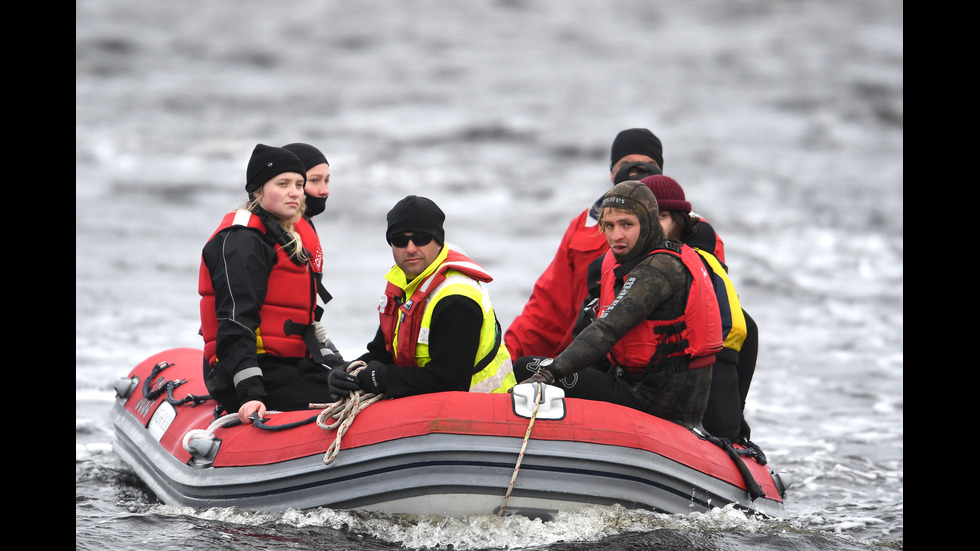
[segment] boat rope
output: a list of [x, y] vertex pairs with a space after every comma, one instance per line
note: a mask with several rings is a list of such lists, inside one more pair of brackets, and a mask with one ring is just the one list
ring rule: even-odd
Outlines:
[[194, 454], [194, 448], [190, 445], [193, 440], [214, 440], [214, 433], [218, 428], [232, 426], [241, 423], [237, 413], [231, 413], [223, 416], [217, 419], [210, 424], [207, 429], [193, 429], [188, 431], [184, 436], [182, 440], [182, 444], [185, 451]]
[[161, 371], [175, 364], [164, 361], [153, 366], [150, 375], [144, 381], [142, 392], [145, 399], [152, 401], [156, 400], [166, 389], [168, 383], [165, 379], [163, 384], [151, 391], [152, 384]]
[[[183, 446], [186, 451], [193, 453], [190, 443], [193, 440], [213, 439], [215, 431], [219, 428], [235, 426], [242, 423], [237, 413], [231, 413], [220, 417], [211, 423], [207, 429], [193, 429], [187, 432], [183, 439]], [[272, 431], [284, 430], [311, 423], [315, 420], [315, 417], [291, 423], [280, 425], [269, 425], [256, 412], [251, 415], [252, 423], [255, 427], [263, 430]], [[283, 413], [279, 411], [267, 411], [267, 414]]]
[[179, 400], [174, 398], [173, 393], [176, 388], [187, 382], [187, 379], [175, 380], [162, 379], [155, 389], [151, 390], [153, 383], [161, 372], [176, 364], [163, 361], [155, 365], [152, 369], [150, 375], [146, 379], [142, 388], [143, 397], [150, 401], [154, 401], [162, 394], [166, 392], [165, 400], [173, 406], [177, 406], [190, 403], [191, 407], [194, 407], [209, 400], [210, 396], [206, 395], [200, 396], [191, 394], [187, 394], [184, 398]]
[[[709, 434], [696, 428], [690, 429], [700, 438], [708, 441], [723, 449], [731, 458], [742, 477], [751, 500], [754, 500], [765, 495], [765, 492], [750, 471], [743, 461], [740, 453], [736, 450], [729, 439], [716, 437]], [[761, 464], [765, 464], [764, 455], [763, 460]], [[748, 456], [751, 452], [744, 454]]]
[[[342, 438], [353, 423], [358, 414], [372, 404], [384, 398], [384, 394], [366, 393], [359, 390], [350, 392], [348, 396], [328, 404], [311, 404], [311, 407], [322, 408], [321, 412], [315, 418], [318, 426], [322, 429], [330, 431], [336, 429], [335, 439], [328, 448], [324, 455], [323, 461], [325, 465], [330, 465], [337, 457], [340, 450]], [[355, 375], [366, 367], [366, 363], [362, 361], [350, 362], [347, 368], [348, 374]]]
[[761, 448], [756, 444], [749, 440], [743, 440], [739, 442], [744, 446], [744, 448], [736, 450], [740, 456], [746, 456], [754, 458], [756, 462], [762, 465], [767, 465], [767, 459]]
[[[251, 415], [252, 425], [261, 430], [272, 431], [286, 430], [316, 422], [319, 427], [325, 430], [338, 430], [335, 439], [326, 452], [324, 458], [324, 464], [328, 465], [334, 461], [338, 455], [342, 439], [358, 414], [370, 405], [384, 398], [385, 394], [374, 394], [358, 391], [349, 393], [348, 397], [340, 399], [333, 403], [309, 403], [310, 409], [322, 409], [317, 415], [298, 421], [277, 425], [271, 425], [256, 412]], [[213, 440], [215, 431], [220, 428], [234, 426], [242, 423], [237, 413], [230, 413], [216, 418], [207, 429], [192, 429], [185, 434], [182, 442], [185, 450], [193, 454], [195, 449], [190, 442], [197, 440]], [[348, 372], [355, 375], [367, 365], [362, 361], [354, 361], [348, 367]], [[158, 397], [163, 388], [154, 391]], [[277, 411], [267, 411], [267, 414], [282, 413]], [[160, 369], [170, 367], [164, 364]], [[335, 421], [329, 422], [332, 417]]]
[[518, 458], [502, 504], [497, 513], [498, 516], [503, 516], [508, 501], [513, 489], [526, 449], [529, 439], [538, 411], [540, 403], [543, 401], [544, 388], [544, 383], [534, 383], [534, 405]]
[[[271, 425], [266, 422], [267, 420], [260, 417], [256, 411], [251, 417], [253, 425], [257, 428], [269, 431], [275, 431], [286, 430], [312, 423], [316, 418], [316, 416], [311, 417], [306, 419], [280, 425]], [[266, 412], [269, 413], [280, 413], [278, 412]]]

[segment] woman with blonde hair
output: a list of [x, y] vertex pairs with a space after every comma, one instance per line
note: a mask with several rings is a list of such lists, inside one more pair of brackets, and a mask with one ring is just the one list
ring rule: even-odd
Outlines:
[[320, 313], [316, 301], [323, 256], [316, 233], [304, 217], [306, 169], [299, 157], [285, 149], [258, 144], [253, 150], [246, 172], [247, 204], [227, 214], [203, 248], [199, 280], [200, 306], [204, 347], [204, 376], [210, 394], [228, 412], [237, 412], [241, 420], [247, 423], [253, 414], [265, 415], [266, 409], [286, 410], [305, 409], [310, 403], [329, 401], [329, 366], [337, 363], [336, 358], [322, 357], [315, 335], [315, 325]]

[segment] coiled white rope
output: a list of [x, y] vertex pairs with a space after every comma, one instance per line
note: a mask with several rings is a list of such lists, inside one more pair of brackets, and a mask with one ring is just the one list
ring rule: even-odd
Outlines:
[[[339, 453], [342, 438], [354, 421], [358, 414], [372, 404], [384, 398], [384, 394], [370, 394], [359, 390], [350, 392], [349, 396], [328, 404], [310, 404], [311, 408], [322, 409], [316, 418], [317, 425], [324, 430], [336, 430], [336, 435], [334, 441], [328, 448], [323, 459], [324, 465], [329, 465], [335, 460]], [[355, 375], [367, 366], [364, 361], [354, 361], [347, 368], [348, 374]]]

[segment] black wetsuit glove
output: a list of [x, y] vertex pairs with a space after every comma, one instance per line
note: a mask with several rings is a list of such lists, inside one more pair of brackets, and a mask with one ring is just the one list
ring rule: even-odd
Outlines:
[[523, 356], [513, 362], [513, 373], [519, 384], [534, 375], [540, 368], [541, 362], [550, 358], [542, 356]]
[[533, 375], [519, 382], [526, 383], [538, 383], [553, 384], [557, 378], [552, 369], [554, 361], [552, 358], [543, 357], [522, 357], [516, 363], [514, 367], [515, 376], [519, 379], [527, 371], [533, 371]]
[[380, 379], [380, 373], [386, 366], [384, 363], [371, 360], [356, 376], [361, 390], [369, 394], [380, 394], [384, 393], [384, 387]]
[[333, 368], [330, 373], [328, 379], [331, 397], [335, 400], [342, 399], [348, 397], [350, 393], [360, 390], [360, 386], [357, 378], [347, 373], [347, 368], [350, 363], [344, 363]]

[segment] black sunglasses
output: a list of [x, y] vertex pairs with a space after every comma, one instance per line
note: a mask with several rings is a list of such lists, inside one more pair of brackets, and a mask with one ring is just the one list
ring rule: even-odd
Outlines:
[[396, 234], [389, 236], [389, 243], [393, 246], [400, 248], [405, 248], [410, 240], [417, 247], [425, 246], [430, 243], [433, 239], [432, 235], [424, 233], [416, 233], [412, 235], [400, 234]]

